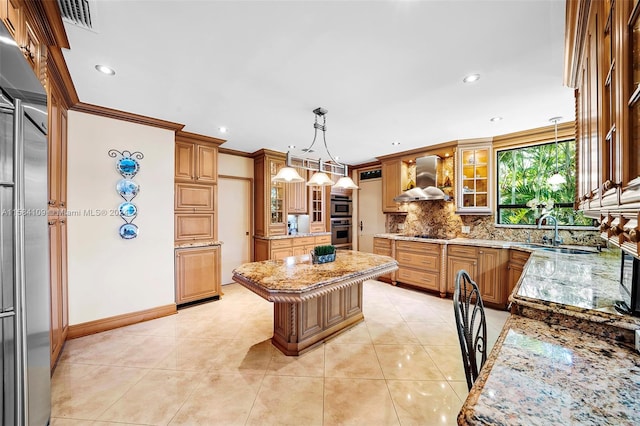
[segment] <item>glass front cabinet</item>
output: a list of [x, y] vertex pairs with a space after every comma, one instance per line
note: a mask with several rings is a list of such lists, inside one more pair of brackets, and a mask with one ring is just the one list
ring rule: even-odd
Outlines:
[[456, 200], [457, 214], [491, 214], [492, 202], [491, 186], [492, 172], [492, 147], [489, 143], [480, 145], [459, 145], [457, 152], [457, 183]]

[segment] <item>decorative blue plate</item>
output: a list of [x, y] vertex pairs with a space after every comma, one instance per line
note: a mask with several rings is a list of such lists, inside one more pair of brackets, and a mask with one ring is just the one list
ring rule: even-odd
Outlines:
[[117, 161], [117, 165], [116, 166], [117, 170], [123, 177], [128, 178], [133, 177], [139, 170], [139, 164], [134, 158], [130, 157], [123, 157]]
[[117, 192], [123, 197], [129, 201], [136, 196], [139, 190], [139, 185], [135, 182], [131, 180], [127, 179], [122, 179], [117, 183], [116, 188]]
[[137, 226], [133, 224], [128, 223], [123, 225], [122, 225], [119, 230], [120, 236], [124, 239], [132, 239], [137, 237], [138, 235], [138, 228]]
[[124, 202], [119, 205], [119, 212], [121, 216], [126, 217], [135, 217], [137, 214], [137, 209], [136, 205], [130, 202]]

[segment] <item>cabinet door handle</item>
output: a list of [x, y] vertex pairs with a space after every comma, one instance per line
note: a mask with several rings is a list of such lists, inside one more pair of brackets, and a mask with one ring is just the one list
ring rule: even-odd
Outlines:
[[479, 251], [479, 254], [483, 254], [483, 251]]
[[64, 221], [66, 220], [62, 219], [61, 218], [60, 223], [64, 224], [66, 222]]
[[48, 221], [48, 225], [51, 226], [55, 225], [55, 221]]
[[54, 205], [55, 203], [55, 201], [53, 200], [48, 200], [48, 205]]

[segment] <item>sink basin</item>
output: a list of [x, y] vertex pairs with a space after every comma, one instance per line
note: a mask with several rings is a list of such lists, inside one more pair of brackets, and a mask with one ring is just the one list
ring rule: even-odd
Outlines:
[[538, 244], [523, 243], [521, 244], [517, 244], [518, 247], [529, 248], [537, 250], [541, 250], [555, 252], [570, 254], [595, 254], [596, 251], [584, 249], [564, 247], [545, 246]]
[[546, 251], [550, 251], [571, 254], [594, 254], [597, 252], [588, 250], [582, 249], [573, 248], [559, 247], [542, 247], [539, 249]]

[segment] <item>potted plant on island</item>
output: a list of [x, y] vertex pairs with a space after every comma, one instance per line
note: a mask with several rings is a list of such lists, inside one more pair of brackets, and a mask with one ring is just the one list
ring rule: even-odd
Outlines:
[[311, 251], [312, 263], [315, 264], [319, 264], [331, 262], [335, 261], [336, 255], [336, 250], [335, 246], [331, 245], [326, 245], [322, 246], [317, 246]]

